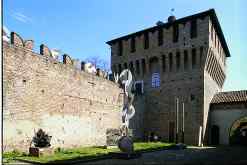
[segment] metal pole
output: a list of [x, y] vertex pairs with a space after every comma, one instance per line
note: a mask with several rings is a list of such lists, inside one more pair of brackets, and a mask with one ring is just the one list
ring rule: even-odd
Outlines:
[[179, 100], [177, 97], [176, 102], [176, 143], [178, 143], [178, 126], [179, 122], [178, 121], [179, 117], [178, 110], [179, 106], [178, 108], [179, 104]]
[[182, 127], [182, 143], [184, 143], [184, 101], [182, 104], [182, 122], [183, 120]]

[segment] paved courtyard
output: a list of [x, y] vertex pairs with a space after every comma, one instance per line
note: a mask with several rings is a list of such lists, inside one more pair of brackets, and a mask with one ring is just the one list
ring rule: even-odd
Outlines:
[[96, 164], [99, 165], [103, 164], [108, 165], [114, 164], [121, 165], [127, 165], [131, 164], [142, 165], [155, 165], [159, 164], [170, 165], [176, 164], [183, 165], [221, 165], [225, 164], [238, 165], [247, 164], [247, 147], [217, 147], [219, 148], [211, 147], [206, 147], [202, 148], [194, 147], [189, 147], [188, 149], [182, 150], [168, 150], [146, 153], [142, 154], [141, 158], [128, 160], [112, 159], [102, 160], [98, 161], [83, 163], [78, 163], [78, 165], [86, 164], [88, 165], [92, 165]]

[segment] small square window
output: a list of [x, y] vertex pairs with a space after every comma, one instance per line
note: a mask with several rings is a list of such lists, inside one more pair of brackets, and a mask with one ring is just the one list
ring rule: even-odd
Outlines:
[[191, 94], [190, 96], [190, 100], [193, 101], [195, 100], [195, 95]]

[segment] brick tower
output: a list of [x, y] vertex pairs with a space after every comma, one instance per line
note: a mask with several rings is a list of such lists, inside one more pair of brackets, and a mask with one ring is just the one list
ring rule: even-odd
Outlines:
[[135, 104], [136, 110], [136, 114], [132, 122], [133, 133], [136, 137], [145, 139], [152, 133], [158, 135], [163, 140], [171, 142], [175, 140], [176, 133], [178, 133], [178, 139], [181, 140], [181, 134], [183, 126], [183, 106], [184, 108], [184, 135], [185, 143], [190, 144], [199, 144], [201, 142], [207, 143], [207, 125], [209, 106], [214, 94], [221, 91], [225, 79], [226, 61], [226, 57], [231, 57], [214, 9], [211, 9], [206, 11], [193, 15], [178, 19], [173, 16], [169, 17], [167, 22], [164, 23], [159, 21], [156, 26], [133, 33], [107, 42], [111, 48], [111, 67], [113, 72], [120, 73], [124, 68], [129, 68], [132, 72], [136, 81], [135, 85], [137, 93]]

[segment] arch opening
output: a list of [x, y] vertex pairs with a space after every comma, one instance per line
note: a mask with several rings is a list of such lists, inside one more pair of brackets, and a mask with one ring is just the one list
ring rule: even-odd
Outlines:
[[229, 141], [230, 145], [243, 145], [247, 146], [247, 116], [243, 117], [242, 117], [234, 122], [231, 127], [230, 129], [229, 136]]

